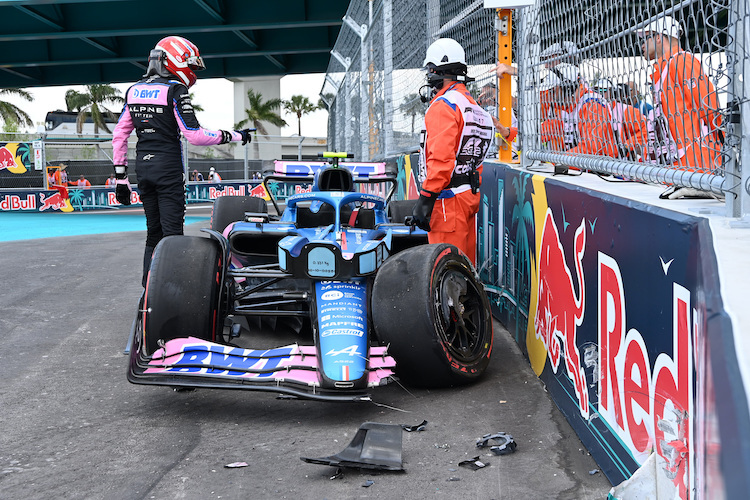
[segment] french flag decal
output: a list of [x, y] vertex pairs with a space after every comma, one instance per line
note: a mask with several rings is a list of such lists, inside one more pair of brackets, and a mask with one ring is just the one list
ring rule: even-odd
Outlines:
[[342, 368], [342, 380], [344, 381], [348, 381], [350, 380], [349, 371], [349, 366], [347, 365], [343, 365]]

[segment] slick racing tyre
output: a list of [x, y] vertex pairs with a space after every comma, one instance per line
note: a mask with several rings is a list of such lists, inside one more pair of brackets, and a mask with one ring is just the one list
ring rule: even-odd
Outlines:
[[159, 348], [159, 340], [167, 341], [176, 338], [193, 337], [213, 341], [218, 330], [217, 321], [223, 323], [218, 310], [220, 287], [221, 263], [221, 252], [217, 242], [208, 238], [185, 236], [168, 236], [161, 240], [154, 251], [144, 299], [143, 325], [144, 345], [147, 355], [151, 354]]
[[433, 244], [414, 247], [398, 253], [387, 259], [378, 272], [374, 281], [371, 306], [374, 331], [379, 341], [389, 346], [389, 353], [396, 359], [396, 374], [408, 384], [425, 387], [444, 387], [472, 382], [480, 377], [489, 363], [493, 343], [492, 320], [488, 299], [471, 263], [456, 247], [446, 244]]
[[268, 213], [267, 205], [265, 200], [261, 198], [250, 196], [220, 196], [214, 202], [211, 217], [211, 229], [221, 233], [231, 223], [244, 220], [244, 216], [245, 212], [258, 213]]

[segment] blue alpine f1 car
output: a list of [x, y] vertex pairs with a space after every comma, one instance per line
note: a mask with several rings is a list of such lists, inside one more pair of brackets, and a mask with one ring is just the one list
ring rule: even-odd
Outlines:
[[[380, 163], [339, 163], [342, 153], [335, 153], [330, 160], [318, 162], [275, 162], [274, 170], [265, 174], [263, 183], [277, 214], [270, 214], [264, 198], [248, 196], [224, 196], [215, 200], [208, 237], [172, 236], [163, 239], [155, 250], [142, 303], [133, 327], [128, 380], [138, 384], [272, 391], [290, 397], [337, 401], [367, 401], [371, 390], [400, 378], [408, 384], [431, 387], [456, 385], [477, 380], [488, 365], [492, 349], [492, 323], [488, 300], [473, 265], [457, 248], [445, 244], [429, 245], [426, 232], [408, 224], [414, 201], [390, 201], [397, 179]], [[285, 345], [251, 347], [254, 333], [292, 332], [295, 340]], [[287, 197], [284, 208], [273, 194], [279, 186], [309, 182], [311, 190]]]

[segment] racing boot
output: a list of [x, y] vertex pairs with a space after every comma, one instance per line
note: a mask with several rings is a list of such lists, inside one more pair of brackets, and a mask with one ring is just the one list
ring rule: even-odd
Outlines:
[[146, 246], [144, 251], [143, 266], [142, 285], [145, 289], [147, 283], [147, 279], [150, 268], [151, 261], [154, 249], [154, 247]]

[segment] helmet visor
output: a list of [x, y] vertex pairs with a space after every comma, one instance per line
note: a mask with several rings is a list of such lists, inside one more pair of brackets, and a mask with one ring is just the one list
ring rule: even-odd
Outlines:
[[205, 70], [205, 65], [201, 56], [189, 56], [187, 59], [187, 63], [189, 68], [195, 71], [201, 70]]

